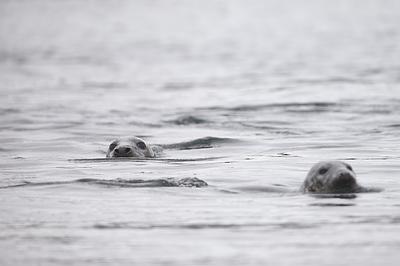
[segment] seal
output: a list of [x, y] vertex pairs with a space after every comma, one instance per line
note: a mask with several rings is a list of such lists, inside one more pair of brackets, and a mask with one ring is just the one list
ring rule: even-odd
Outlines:
[[305, 193], [322, 193], [320, 194], [329, 193], [333, 193], [337, 194], [346, 193], [351, 193], [364, 192], [368, 190], [358, 185], [356, 178], [356, 175], [351, 165], [341, 161], [323, 161], [316, 164], [312, 167], [308, 173], [306, 178], [302, 185], [301, 190]]
[[153, 158], [155, 157], [159, 147], [157, 147], [146, 144], [146, 142], [140, 138], [136, 137], [129, 137], [131, 138], [118, 139], [114, 140], [109, 146], [106, 157], [108, 158], [121, 157], [126, 157], [147, 158]]

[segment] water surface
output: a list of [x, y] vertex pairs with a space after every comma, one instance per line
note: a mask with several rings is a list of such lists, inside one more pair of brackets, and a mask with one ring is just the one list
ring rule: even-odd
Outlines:
[[[266, 265], [398, 265], [400, 242], [400, 145], [400, 1], [363, 1], [176, 1], [21, 1], [0, 2], [0, 265]], [[367, 193], [345, 198], [314, 197], [301, 194], [298, 190], [309, 168], [316, 162], [325, 159], [345, 160], [353, 165], [361, 185], [383, 188], [381, 193]], [[108, 145], [116, 137], [137, 135], [154, 144], [198, 143], [187, 147], [170, 145], [159, 158], [148, 160], [104, 160]], [[208, 187], [130, 186], [134, 181], [168, 179], [198, 178], [207, 182]], [[102, 180], [102, 182], [82, 182], [78, 180]]]

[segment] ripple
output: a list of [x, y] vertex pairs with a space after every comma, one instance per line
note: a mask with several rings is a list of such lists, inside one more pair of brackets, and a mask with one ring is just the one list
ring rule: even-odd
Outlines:
[[120, 82], [110, 81], [106, 82], [94, 81], [86, 81], [82, 83], [82, 87], [85, 88], [89, 88], [108, 89], [115, 89], [124, 88], [128, 88], [129, 84], [125, 82]]
[[151, 179], [150, 180], [134, 179], [114, 179], [110, 180], [86, 178], [69, 181], [61, 181], [39, 182], [33, 182], [25, 181], [19, 184], [0, 187], [0, 189], [4, 189], [21, 187], [38, 186], [45, 186], [62, 185], [82, 183], [92, 185], [102, 185], [108, 187], [142, 188], [159, 187], [204, 187], [209, 185], [203, 180], [196, 178], [188, 177], [186, 178], [179, 178], [181, 179], [173, 178]]
[[195, 124], [193, 125], [202, 124], [208, 123], [210, 122], [206, 120], [193, 115], [184, 115], [172, 120], [166, 121], [169, 123], [177, 125], [190, 125]]
[[69, 162], [82, 163], [107, 162], [138, 162], [151, 161], [168, 162], [173, 163], [190, 162], [207, 161], [220, 159], [225, 157], [220, 156], [218, 157], [214, 157], [192, 158], [186, 158], [182, 159], [178, 158], [138, 158], [132, 157], [100, 158], [87, 158], [89, 159], [84, 158], [80, 159], [70, 159]]
[[0, 115], [4, 115], [13, 114], [21, 113], [22, 111], [21, 109], [13, 108], [0, 108]]
[[162, 145], [163, 148], [169, 149], [188, 150], [193, 149], [197, 149], [212, 148], [222, 144], [238, 142], [239, 141], [238, 139], [228, 138], [223, 138], [208, 136], [209, 137], [205, 137], [196, 139], [189, 141], [172, 144]]
[[227, 111], [244, 112], [264, 110], [273, 109], [279, 109], [293, 111], [300, 111], [304, 110], [313, 111], [319, 111], [343, 105], [344, 104], [340, 104], [331, 102], [312, 102], [300, 103], [295, 102], [291, 103], [276, 103], [268, 104], [246, 105], [242, 105], [234, 107], [221, 107], [217, 106], [205, 108], [201, 108], [199, 109], [216, 110]]
[[308, 205], [310, 206], [327, 207], [343, 207], [356, 206], [356, 204], [352, 203], [313, 203]]
[[303, 229], [312, 228], [316, 226], [315, 224], [306, 224], [290, 222], [284, 223], [247, 223], [241, 224], [237, 223], [199, 223], [177, 224], [159, 224], [137, 225], [129, 223], [122, 223], [115, 222], [111, 223], [104, 223], [94, 224], [92, 228], [99, 229], [136, 229], [143, 230], [166, 229], [178, 229], [176, 230], [185, 229], [197, 230], [212, 229], [244, 229], [259, 228], [274, 229], [278, 228], [287, 229]]

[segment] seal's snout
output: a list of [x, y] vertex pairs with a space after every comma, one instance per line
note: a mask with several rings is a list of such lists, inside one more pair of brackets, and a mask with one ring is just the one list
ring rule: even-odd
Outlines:
[[120, 146], [116, 148], [115, 148], [113, 152], [114, 157], [127, 157], [132, 156], [133, 152], [131, 148], [132, 147], [126, 146]]
[[347, 171], [342, 171], [338, 173], [338, 175], [334, 179], [332, 183], [333, 187], [340, 189], [341, 188], [350, 188], [356, 184], [356, 180], [353, 174]]

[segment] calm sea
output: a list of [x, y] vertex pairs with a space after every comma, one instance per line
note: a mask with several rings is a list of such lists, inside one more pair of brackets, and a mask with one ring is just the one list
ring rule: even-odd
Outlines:
[[[232, 265], [400, 265], [400, 1], [392, 0], [227, 1], [165, 0], [105, 1], [2, 0], [0, 4], [0, 265]], [[383, 192], [359, 194], [352, 198], [319, 198], [301, 194], [298, 190], [310, 167], [316, 162], [329, 159], [343, 160], [353, 165], [362, 186], [383, 188]], [[153, 144], [193, 143], [192, 147], [166, 149], [160, 158], [146, 160], [102, 160], [109, 144], [116, 137], [138, 135]], [[207, 182], [209, 187], [131, 187], [129, 182], [165, 178], [198, 178]], [[105, 182], [81, 182], [82, 178]]]

